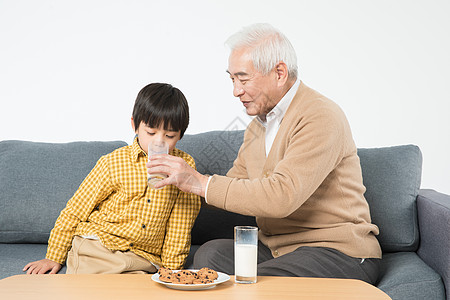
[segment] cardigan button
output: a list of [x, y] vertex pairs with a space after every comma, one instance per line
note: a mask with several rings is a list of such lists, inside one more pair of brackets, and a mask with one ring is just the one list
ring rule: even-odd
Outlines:
[[274, 256], [279, 256], [279, 254], [278, 250], [275, 250], [274, 252]]

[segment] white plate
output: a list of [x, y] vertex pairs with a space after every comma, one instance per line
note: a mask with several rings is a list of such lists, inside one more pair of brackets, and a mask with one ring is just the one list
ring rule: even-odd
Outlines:
[[[224, 283], [230, 279], [230, 276], [226, 274], [221, 272], [216, 272], [218, 273], [218, 277], [213, 283], [201, 284], [181, 284], [162, 282], [164, 281], [159, 280], [159, 275], [160, 274], [156, 273], [151, 276], [152, 280], [158, 283], [165, 285], [165, 286], [173, 289], [182, 290], [201, 290], [213, 288], [218, 284]], [[178, 270], [173, 270], [173, 272], [176, 272], [180, 270]], [[197, 272], [199, 270], [189, 270]]]

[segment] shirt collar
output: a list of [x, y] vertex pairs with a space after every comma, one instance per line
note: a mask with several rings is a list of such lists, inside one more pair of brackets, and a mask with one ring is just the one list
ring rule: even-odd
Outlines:
[[294, 84], [283, 97], [278, 103], [266, 116], [266, 121], [264, 121], [258, 116], [256, 117], [259, 122], [263, 125], [266, 126], [268, 122], [270, 122], [275, 119], [279, 122], [280, 124], [286, 112], [296, 93], [300, 84], [300, 79], [297, 78], [296, 82]]
[[143, 149], [140, 146], [138, 142], [138, 137], [136, 134], [136, 138], [135, 136], [132, 146], [131, 144], [131, 153], [133, 161], [137, 162], [140, 155], [145, 156], [147, 155]]

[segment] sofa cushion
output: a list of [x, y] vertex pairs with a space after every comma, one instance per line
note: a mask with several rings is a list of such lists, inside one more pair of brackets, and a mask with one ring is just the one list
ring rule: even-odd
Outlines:
[[232, 166], [234, 161], [237, 156], [240, 147], [243, 141], [244, 131], [214, 131], [190, 135], [185, 135], [177, 144], [177, 148], [190, 154], [195, 159], [197, 170], [203, 174], [211, 174], [225, 175]]
[[417, 146], [411, 145], [404, 145], [391, 147], [366, 149], [358, 149], [358, 154], [360, 158], [364, 185], [366, 186], [365, 196], [369, 204], [373, 223], [379, 227], [380, 231], [378, 239], [384, 252], [409, 251], [414, 251], [418, 248], [419, 237], [416, 204], [416, 199], [420, 186], [421, 176], [422, 158], [420, 150]]
[[440, 299], [445, 300], [445, 288], [440, 276], [435, 271], [422, 261], [416, 253], [412, 252], [400, 252], [385, 254], [381, 262], [379, 281], [377, 287], [387, 293], [393, 300], [398, 299], [420, 299], [427, 300], [431, 299], [436, 300]]
[[428, 189], [421, 189], [417, 198], [418, 217], [420, 234], [420, 244], [417, 253], [426, 263], [440, 274], [446, 288], [447, 299], [450, 299], [450, 213], [450, 195], [441, 193]]
[[[0, 243], [1, 262], [0, 265], [0, 279], [15, 275], [25, 274], [22, 270], [27, 263], [43, 259], [45, 257], [47, 249], [47, 244], [4, 244]], [[66, 268], [65, 264], [58, 273], [61, 274], [66, 274]]]
[[50, 232], [59, 214], [78, 187], [100, 157], [127, 144], [121, 141], [103, 142], [42, 143], [38, 142], [18, 141], [0, 141], [0, 202], [2, 206], [0, 213], [0, 243], [46, 243]]

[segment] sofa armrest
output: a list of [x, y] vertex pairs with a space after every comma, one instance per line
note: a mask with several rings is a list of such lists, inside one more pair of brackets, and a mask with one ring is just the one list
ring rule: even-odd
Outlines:
[[420, 190], [417, 199], [418, 219], [420, 235], [420, 244], [417, 252], [421, 259], [441, 275], [443, 281], [446, 289], [447, 299], [450, 299], [450, 195], [443, 194], [435, 191], [426, 189], [428, 190]]

